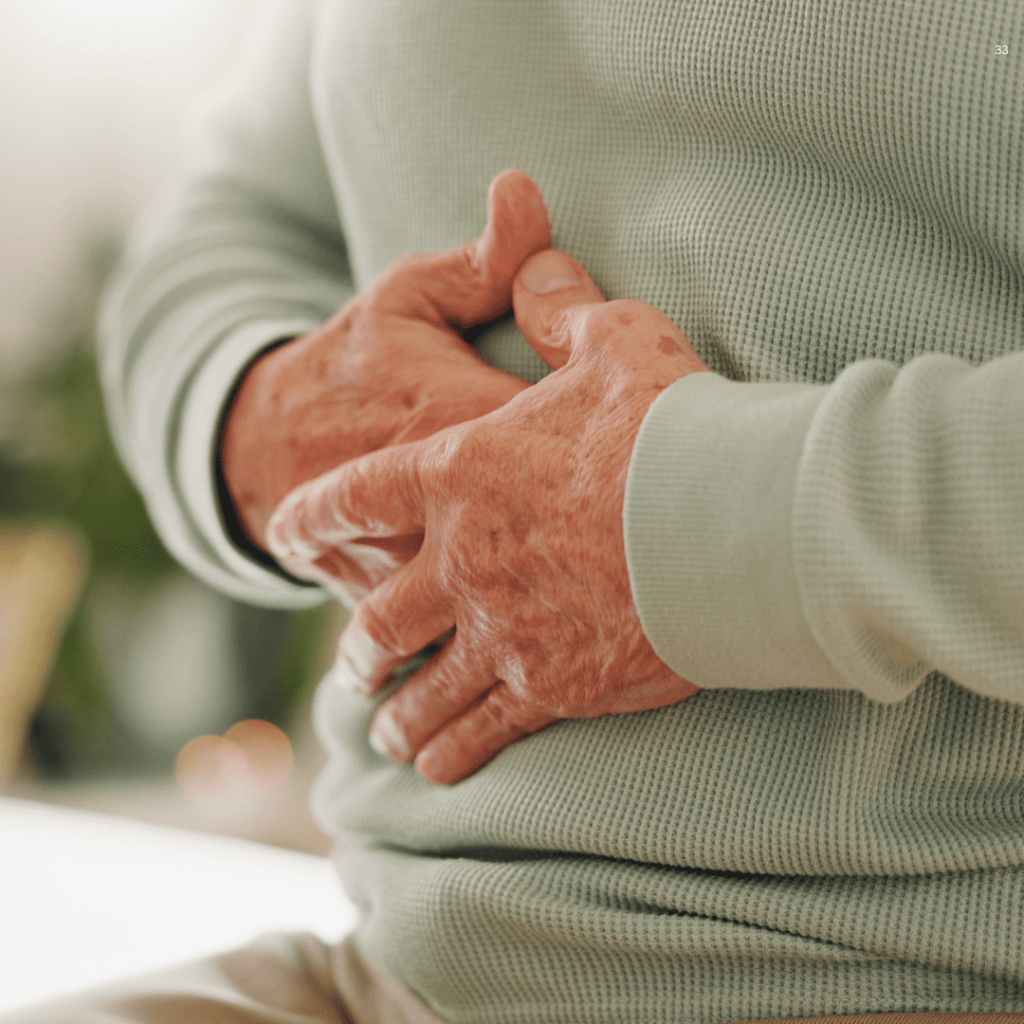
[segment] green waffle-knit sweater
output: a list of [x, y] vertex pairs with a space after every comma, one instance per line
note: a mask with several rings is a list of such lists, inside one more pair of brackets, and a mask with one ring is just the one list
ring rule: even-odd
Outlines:
[[[339, 837], [337, 859], [345, 885], [363, 911], [357, 939], [365, 954], [451, 1024], [644, 1024], [899, 1010], [1024, 1010], [1024, 5], [988, 0], [287, 0], [273, 9], [190, 135], [189, 161], [137, 235], [106, 306], [102, 364], [115, 436], [170, 547], [200, 576], [239, 598], [294, 608], [321, 600], [237, 550], [222, 527], [214, 473], [217, 420], [238, 373], [268, 343], [315, 328], [400, 254], [451, 247], [480, 233], [488, 182], [505, 167], [525, 169], [545, 194], [557, 246], [581, 260], [610, 298], [640, 298], [670, 315], [714, 372], [677, 381], [650, 409], [632, 455], [623, 521], [633, 593], [649, 640], [669, 666], [705, 689], [690, 701], [650, 713], [562, 723], [510, 747], [472, 779], [438, 788], [368, 748], [371, 705], [323, 681], [315, 713], [330, 759], [315, 796], [319, 816]], [[486, 360], [535, 381], [545, 370], [508, 319], [475, 339]]]

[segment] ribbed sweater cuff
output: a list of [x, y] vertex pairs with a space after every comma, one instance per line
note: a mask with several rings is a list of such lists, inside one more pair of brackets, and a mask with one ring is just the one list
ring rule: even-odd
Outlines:
[[643, 628], [659, 656], [675, 671], [703, 688], [777, 689], [788, 688], [852, 689], [826, 658], [806, 625], [795, 575], [791, 529], [794, 488], [806, 434], [827, 388], [812, 385], [735, 383], [709, 372], [681, 378], [658, 398], [644, 420], [631, 457], [624, 511], [624, 530], [631, 585]]

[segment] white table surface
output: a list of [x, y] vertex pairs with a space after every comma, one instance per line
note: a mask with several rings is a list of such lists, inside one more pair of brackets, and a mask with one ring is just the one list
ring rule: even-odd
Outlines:
[[239, 945], [266, 931], [311, 931], [334, 942], [354, 926], [357, 912], [343, 894], [329, 860], [230, 838], [175, 830], [92, 813], [0, 797], [0, 1012], [125, 976], [141, 973]]

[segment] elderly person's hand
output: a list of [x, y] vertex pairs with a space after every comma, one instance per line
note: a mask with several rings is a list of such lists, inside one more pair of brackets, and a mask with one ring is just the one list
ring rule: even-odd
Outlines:
[[267, 534], [271, 550], [292, 571], [334, 585], [321, 568], [335, 558], [358, 561], [360, 550], [406, 538], [424, 538], [419, 553], [360, 602], [339, 643], [337, 678], [358, 692], [369, 693], [383, 685], [395, 668], [430, 642], [455, 629], [445, 646], [378, 710], [371, 733], [375, 747], [393, 757], [409, 761], [430, 781], [453, 783], [476, 771], [506, 745], [558, 719], [651, 709], [690, 697], [698, 689], [668, 669], [650, 647], [632, 601], [624, 550], [622, 515], [627, 470], [634, 441], [647, 409], [666, 385], [686, 374], [706, 369], [679, 330], [657, 309], [636, 301], [608, 302], [578, 263], [551, 249], [528, 260], [513, 284], [515, 317], [526, 338], [556, 372], [489, 415], [342, 466], [290, 494], [274, 514]]
[[[513, 277], [527, 257], [550, 246], [550, 227], [540, 192], [524, 172], [507, 170], [495, 178], [489, 191], [487, 228], [479, 239], [445, 253], [407, 257], [396, 261], [320, 330], [268, 352], [249, 368], [230, 406], [222, 435], [221, 468], [241, 526], [251, 543], [265, 549], [264, 531], [272, 510], [292, 488], [348, 460], [385, 447], [428, 436], [439, 429], [493, 411], [527, 387], [526, 382], [487, 365], [456, 331], [491, 320], [510, 309]], [[335, 557], [329, 565], [335, 579], [346, 583], [345, 596], [352, 603], [417, 550], [418, 537], [407, 542], [391, 541], [357, 564]]]

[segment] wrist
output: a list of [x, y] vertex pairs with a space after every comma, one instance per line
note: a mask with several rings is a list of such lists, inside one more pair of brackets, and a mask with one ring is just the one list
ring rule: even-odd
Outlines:
[[284, 338], [263, 349], [243, 370], [226, 402], [219, 431], [217, 450], [217, 468], [218, 488], [225, 525], [234, 542], [253, 553], [262, 561], [271, 557], [267, 552], [263, 536], [269, 513], [267, 506], [281, 486], [272, 421], [275, 417], [274, 385], [281, 375], [282, 353], [302, 339]]
[[402, 416], [410, 413], [400, 404], [392, 410], [380, 398], [381, 386], [374, 373], [367, 374], [361, 361], [346, 344], [333, 321], [312, 333], [282, 342], [260, 354], [241, 375], [223, 417], [219, 447], [220, 466], [226, 493], [245, 542], [266, 554], [265, 530], [272, 513], [283, 498], [296, 487], [354, 457], [387, 445], [399, 430]]

